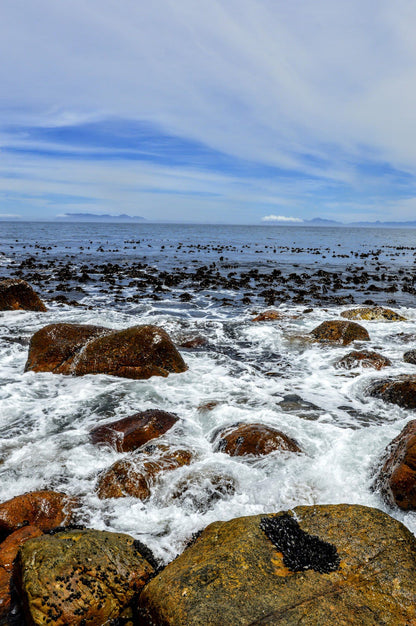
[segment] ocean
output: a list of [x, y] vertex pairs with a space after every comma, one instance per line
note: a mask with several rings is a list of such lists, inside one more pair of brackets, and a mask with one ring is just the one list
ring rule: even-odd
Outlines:
[[[416, 533], [416, 513], [391, 509], [371, 487], [385, 447], [414, 415], [408, 410], [369, 397], [365, 389], [373, 378], [416, 372], [415, 366], [404, 362], [402, 353], [416, 346], [416, 229], [151, 224], [4, 222], [0, 224], [0, 279], [19, 276], [30, 282], [49, 307], [46, 313], [18, 311], [0, 312], [0, 502], [30, 490], [52, 489], [78, 496], [82, 502], [76, 521], [89, 527], [130, 533], [150, 547], [163, 564], [182, 551], [191, 535], [213, 521], [313, 504], [354, 503], [376, 507], [390, 513]], [[189, 368], [185, 373], [139, 381], [102, 375], [74, 377], [24, 371], [30, 337], [40, 328], [54, 322], [93, 324], [119, 329], [140, 324], [154, 324], [163, 327], [178, 345], [195, 338], [203, 339], [197, 347], [179, 349]], [[128, 454], [91, 444], [88, 432], [94, 427], [153, 407], [175, 413], [181, 420], [162, 437], [165, 443], [192, 449], [193, 463], [158, 476], [146, 503], [130, 497], [100, 500], [95, 492], [100, 473]], [[408, 318], [403, 322], [361, 321], [371, 336], [364, 349], [374, 350], [389, 358], [393, 364], [379, 372], [369, 369], [340, 370], [333, 366], [351, 347], [311, 344], [304, 337], [322, 321], [340, 318], [340, 312], [362, 303], [388, 306]], [[232, 457], [214, 448], [217, 430], [238, 422], [261, 423], [278, 429], [297, 441], [303, 454], [274, 452], [264, 457]], [[282, 319], [266, 322], [252, 322], [257, 313], [272, 308], [280, 311]]]

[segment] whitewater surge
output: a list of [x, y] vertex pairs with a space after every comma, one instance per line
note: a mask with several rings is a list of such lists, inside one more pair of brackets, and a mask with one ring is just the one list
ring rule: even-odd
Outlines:
[[[163, 563], [173, 559], [194, 533], [215, 520], [225, 520], [238, 516], [287, 509], [301, 504], [354, 503], [377, 507], [388, 512], [416, 532], [416, 514], [389, 509], [371, 487], [375, 469], [386, 446], [413, 416], [410, 411], [368, 397], [364, 391], [371, 378], [414, 372], [414, 366], [403, 362], [402, 356], [416, 330], [416, 310], [404, 307], [397, 310], [409, 320], [401, 323], [363, 322], [372, 340], [362, 345], [391, 359], [393, 365], [379, 372], [358, 367], [350, 371], [335, 369], [334, 362], [349, 351], [350, 347], [331, 347], [310, 343], [304, 337], [322, 321], [338, 318], [342, 308], [318, 309], [303, 313], [304, 307], [279, 308], [285, 318], [280, 321], [254, 323], [252, 311], [231, 313], [220, 308], [202, 311], [166, 302], [155, 305], [147, 302], [121, 312], [103, 307], [90, 310], [52, 305], [47, 313], [9, 312], [0, 313], [0, 397], [1, 461], [0, 502], [30, 490], [49, 488], [79, 496], [82, 504], [76, 521], [89, 527], [130, 533], [148, 545]], [[204, 336], [208, 344], [196, 350], [180, 350], [189, 367], [188, 372], [138, 381], [96, 374], [77, 378], [45, 373], [24, 372], [29, 339], [37, 330], [51, 322], [91, 323], [119, 329], [148, 322], [162, 327], [178, 342], [185, 336]], [[100, 501], [95, 492], [99, 473], [126, 455], [105, 447], [96, 447], [89, 442], [89, 431], [94, 427], [153, 407], [176, 413], [182, 419], [162, 437], [165, 442], [193, 450], [194, 463], [160, 475], [147, 503], [130, 497]], [[304, 454], [275, 452], [263, 458], [231, 457], [215, 450], [214, 435], [218, 429], [239, 422], [259, 422], [277, 428], [297, 441]], [[224, 478], [226, 488], [219, 487], [218, 474]]]

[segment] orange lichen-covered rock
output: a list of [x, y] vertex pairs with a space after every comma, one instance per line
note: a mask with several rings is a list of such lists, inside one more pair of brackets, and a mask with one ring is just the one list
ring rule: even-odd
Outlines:
[[31, 339], [25, 371], [50, 372], [78, 376], [89, 374], [105, 374], [136, 379], [147, 379], [154, 375], [165, 376], [173, 372], [177, 373], [186, 371], [187, 367], [178, 351], [165, 331], [155, 326], [137, 326], [119, 331], [93, 326], [66, 324], [52, 324], [38, 331]]
[[341, 504], [342, 505], [298, 506], [293, 511], [244, 517], [211, 523], [195, 541], [144, 588], [139, 598], [140, 624], [172, 626], [277, 625], [301, 624], [307, 626], [332, 624], [370, 626], [381, 624], [397, 625], [414, 624], [416, 620], [415, 588], [416, 564], [416, 539], [404, 525], [379, 510], [362, 506]]
[[366, 329], [360, 325], [354, 322], [335, 320], [322, 322], [321, 324], [310, 332], [315, 341], [322, 343], [337, 344], [346, 345], [354, 341], [368, 341], [370, 338]]
[[284, 317], [281, 312], [280, 312], [276, 310], [268, 310], [259, 314], [254, 318], [251, 320], [252, 322], [269, 321], [279, 320], [283, 318]]
[[47, 310], [45, 305], [30, 285], [22, 279], [8, 279], [6, 280], [0, 281], [0, 310], [27, 310], [44, 312]]
[[130, 535], [94, 530], [67, 530], [51, 535], [47, 535], [27, 541], [20, 550], [17, 563], [19, 594], [24, 607], [28, 623], [38, 626], [49, 624], [56, 626], [77, 626], [109, 624], [118, 619], [147, 581], [153, 572], [153, 568], [140, 553], [140, 547]]
[[10, 534], [23, 526], [30, 525], [38, 527], [41, 531], [46, 531], [59, 526], [65, 525], [70, 523], [72, 518], [74, 509], [77, 504], [77, 500], [61, 492], [47, 491], [38, 491], [36, 492], [30, 492], [16, 497], [0, 504], [0, 536], [6, 536]]
[[407, 510], [416, 510], [416, 420], [411, 420], [400, 433], [389, 445], [386, 450], [386, 457], [375, 482], [375, 487], [379, 489], [389, 504], [395, 504], [402, 509]]
[[294, 452], [302, 452], [296, 442], [281, 432], [264, 424], [256, 423], [246, 424], [242, 423], [240, 424], [235, 424], [219, 432], [216, 436], [217, 441], [216, 450], [227, 453], [231, 456], [237, 456], [252, 455], [259, 456], [268, 454], [276, 450]]
[[406, 318], [392, 310], [384, 307], [374, 306], [376, 307], [360, 307], [341, 312], [341, 316], [348, 319], [355, 319], [381, 321], [406, 321]]
[[126, 452], [134, 450], [144, 445], [149, 441], [162, 435], [170, 429], [180, 419], [175, 415], [168, 412], [156, 409], [150, 409], [145, 411], [139, 412], [129, 417], [102, 425], [95, 428], [90, 432], [90, 437], [93, 444], [109, 444], [115, 448], [118, 452]]
[[120, 460], [115, 463], [104, 473], [100, 476], [97, 487], [98, 496], [102, 499], [132, 496], [146, 501], [151, 495], [151, 487], [157, 475], [163, 472], [172, 470], [185, 465], [189, 465], [192, 459], [192, 454], [189, 450], [179, 449], [172, 449], [163, 444], [154, 445], [150, 444], [144, 448], [141, 453], [132, 458]]

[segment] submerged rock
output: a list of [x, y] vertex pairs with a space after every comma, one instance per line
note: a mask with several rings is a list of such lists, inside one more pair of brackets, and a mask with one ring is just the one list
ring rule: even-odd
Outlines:
[[246, 424], [242, 423], [231, 426], [216, 434], [218, 441], [216, 445], [216, 451], [224, 452], [232, 456], [242, 456], [251, 454], [257, 456], [266, 455], [276, 450], [283, 451], [296, 452], [300, 453], [301, 450], [295, 441], [279, 431], [263, 424], [257, 423]]
[[389, 445], [386, 450], [387, 457], [386, 457], [375, 482], [375, 488], [380, 490], [387, 502], [392, 505], [396, 505], [402, 509], [407, 510], [416, 510], [416, 420], [411, 420], [400, 433]]
[[395, 378], [386, 378], [373, 381], [367, 388], [367, 392], [370, 396], [384, 400], [386, 402], [392, 403], [404, 408], [412, 409], [416, 409], [416, 375], [402, 375]]
[[406, 318], [390, 309], [377, 306], [373, 307], [361, 307], [341, 312], [341, 316], [348, 319], [372, 320], [379, 321], [406, 321]]
[[153, 568], [137, 550], [135, 540], [128, 535], [95, 530], [71, 530], [28, 540], [20, 550], [18, 562], [20, 576], [19, 591], [26, 613], [33, 624], [38, 625], [52, 624], [56, 626], [96, 624], [106, 624], [118, 618], [153, 573]]
[[351, 369], [359, 365], [364, 368], [373, 368], [379, 370], [392, 364], [390, 360], [377, 352], [367, 351], [352, 351], [340, 359], [335, 363], [335, 367], [347, 369]]
[[44, 312], [48, 309], [30, 285], [26, 281], [19, 279], [8, 279], [6, 280], [0, 281], [0, 310], [26, 310]]
[[188, 509], [195, 510], [201, 513], [205, 513], [218, 501], [235, 494], [236, 484], [235, 478], [230, 474], [225, 474], [218, 469], [204, 467], [196, 469], [190, 469], [185, 475], [180, 477], [172, 486], [168, 497], [168, 501], [174, 502]]
[[166, 471], [171, 471], [179, 467], [190, 464], [193, 454], [187, 449], [172, 449], [163, 444], [151, 445], [144, 447], [142, 452], [131, 458], [118, 461], [100, 476], [97, 487], [97, 492], [100, 499], [125, 497], [130, 496], [146, 501], [151, 495], [151, 488], [157, 475]]
[[78, 376], [89, 374], [105, 374], [136, 379], [147, 379], [154, 375], [165, 376], [173, 372], [177, 373], [186, 371], [187, 367], [178, 351], [165, 331], [155, 326], [136, 326], [120, 331], [114, 331], [105, 328], [72, 324], [52, 324], [38, 331], [31, 339], [25, 371], [50, 372]]
[[93, 444], [109, 444], [115, 448], [118, 452], [126, 452], [134, 450], [142, 446], [151, 440], [160, 436], [169, 430], [180, 419], [175, 415], [168, 412], [156, 409], [150, 409], [145, 411], [139, 412], [129, 417], [102, 425], [95, 428], [90, 432], [90, 437]]
[[336, 320], [324, 322], [310, 332], [315, 341], [322, 343], [330, 343], [346, 345], [354, 341], [369, 341], [370, 339], [369, 335], [366, 329], [360, 325], [354, 322]]
[[405, 352], [403, 356], [403, 360], [408, 363], [416, 365], [416, 350], [410, 350], [406, 352]]
[[0, 504], [0, 536], [6, 536], [17, 530], [23, 526], [32, 525], [37, 527], [43, 531], [47, 531], [53, 528], [69, 524], [72, 519], [74, 509], [77, 504], [77, 500], [61, 492], [47, 491], [40, 491], [36, 492], [30, 492], [16, 497]]
[[195, 626], [207, 623], [211, 626], [277, 624], [359, 624], [363, 626], [411, 624], [416, 620], [416, 612], [414, 579], [416, 574], [416, 538], [401, 523], [378, 510], [356, 505], [302, 506], [285, 513], [249, 516], [209, 525], [189, 548], [171, 563], [145, 587], [138, 600], [143, 624], [163, 624], [167, 626]]

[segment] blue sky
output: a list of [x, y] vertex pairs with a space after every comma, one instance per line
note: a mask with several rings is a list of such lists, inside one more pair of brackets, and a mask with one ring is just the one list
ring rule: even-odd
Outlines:
[[319, 216], [343, 221], [416, 219], [416, 4], [408, 0], [331, 0], [154, 0], [150, 3], [127, 0], [3, 0], [0, 45], [0, 218], [46, 219], [73, 212], [141, 215], [148, 219], [209, 222], [258, 223], [266, 216], [299, 219]]

